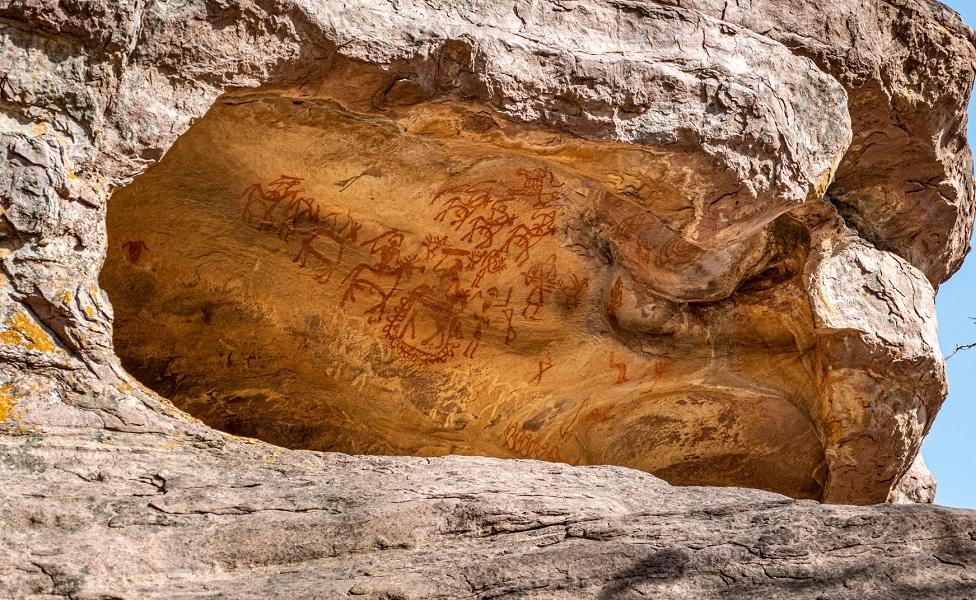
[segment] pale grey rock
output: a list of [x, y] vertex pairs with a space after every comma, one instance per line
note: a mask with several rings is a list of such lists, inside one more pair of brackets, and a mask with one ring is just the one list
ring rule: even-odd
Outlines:
[[927, 467], [923, 458], [920, 453], [913, 462], [909, 469], [892, 491], [888, 501], [897, 504], [931, 504], [935, 502], [937, 487], [936, 480]]
[[957, 270], [969, 249], [973, 218], [973, 161], [966, 139], [968, 100], [974, 76], [973, 33], [953, 11], [935, 0], [885, 0], [878, 2], [800, 0], [786, 3], [775, 0], [664, 0], [659, 3], [677, 5], [720, 18], [761, 33], [810, 58], [843, 84], [848, 93], [854, 138], [828, 194], [851, 224], [870, 242], [900, 255], [925, 273], [936, 286]]
[[920, 505], [853, 508], [795, 501], [767, 492], [729, 488], [674, 488], [647, 474], [611, 467], [572, 467], [549, 463], [464, 457], [424, 458], [361, 457], [293, 451], [212, 436], [51, 430], [42, 435], [7, 436], [0, 447], [0, 543], [5, 559], [0, 565], [0, 594], [5, 597], [132, 598], [640, 598], [970, 598], [976, 591], [976, 513]]

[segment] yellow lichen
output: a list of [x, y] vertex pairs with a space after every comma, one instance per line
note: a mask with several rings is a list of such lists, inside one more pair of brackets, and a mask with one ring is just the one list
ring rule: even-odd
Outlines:
[[101, 302], [101, 289], [94, 285], [90, 287], [89, 293], [90, 297], [94, 304], [94, 306], [101, 310], [103, 309], [103, 305]]
[[10, 384], [6, 384], [0, 387], [0, 422], [6, 421], [14, 417], [14, 411], [16, 407], [16, 404], [12, 395], [12, 387]]
[[27, 349], [42, 352], [54, 352], [56, 348], [54, 341], [47, 333], [24, 312], [16, 312], [3, 323], [4, 330], [0, 332], [0, 343], [23, 347]]
[[94, 318], [96, 313], [94, 307], [93, 307], [89, 305], [85, 305], [84, 310], [85, 314], [90, 318]]
[[45, 122], [34, 123], [33, 127], [34, 133], [36, 137], [40, 137], [49, 133], [50, 129], [50, 123]]
[[71, 293], [71, 292], [66, 290], [63, 296], [63, 300], [65, 304], [70, 304], [72, 301], [73, 297]]

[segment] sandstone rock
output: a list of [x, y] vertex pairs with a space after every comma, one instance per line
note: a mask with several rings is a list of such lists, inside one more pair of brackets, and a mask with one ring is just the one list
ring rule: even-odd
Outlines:
[[796, 501], [768, 492], [730, 488], [672, 487], [646, 473], [612, 467], [573, 467], [550, 463], [469, 457], [423, 458], [362, 457], [283, 450], [265, 445], [199, 436], [101, 432], [97, 435], [69, 433], [4, 438], [0, 451], [0, 501], [2, 505], [0, 596], [92, 598], [641, 598], [968, 598], [976, 591], [976, 513], [918, 505], [856, 508]]
[[815, 62], [843, 84], [848, 93], [854, 138], [827, 195], [867, 241], [900, 255], [925, 273], [936, 287], [957, 269], [969, 249], [973, 218], [973, 162], [966, 138], [968, 99], [974, 76], [973, 33], [952, 10], [933, 0], [888, 0], [873, 3], [817, 0], [781, 1], [665, 0], [661, 4], [677, 4], [763, 33]]
[[892, 491], [888, 502], [899, 504], [924, 503], [933, 503], [936, 495], [936, 482], [934, 477], [929, 471], [920, 453], [909, 469]]
[[[945, 395], [944, 365], [935, 336], [934, 288], [959, 266], [972, 228], [973, 178], [964, 117], [973, 75], [974, 36], [955, 14], [932, 2], [765, 2], [753, 11], [716, 2], [475, 1], [458, 4], [245, 0], [51, 2], [0, 2], [0, 357], [0, 425], [5, 595], [86, 597], [259, 596], [475, 597], [669, 594], [676, 597], [769, 596], [972, 595], [973, 515], [927, 507], [842, 508], [790, 500], [781, 495], [855, 505], [926, 498], [908, 471]], [[549, 464], [478, 458], [357, 457], [280, 449], [218, 433], [171, 405], [170, 401], [216, 428], [297, 449], [414, 456], [456, 454], [552, 460]], [[670, 487], [652, 476], [618, 467], [640, 468], [675, 484], [757, 487], [770, 491]]]

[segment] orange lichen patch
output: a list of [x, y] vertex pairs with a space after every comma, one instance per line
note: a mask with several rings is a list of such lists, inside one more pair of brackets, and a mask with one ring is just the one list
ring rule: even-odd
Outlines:
[[0, 422], [9, 420], [15, 418], [14, 411], [16, 408], [16, 404], [12, 394], [12, 387], [10, 384], [6, 384], [0, 387]]
[[95, 316], [95, 308], [89, 305], [85, 305], [84, 310], [85, 314], [90, 318], [94, 318]]
[[56, 351], [56, 346], [52, 338], [24, 312], [16, 312], [3, 323], [4, 330], [0, 332], [0, 343], [18, 346], [31, 350], [48, 353]]
[[36, 137], [40, 137], [45, 135], [50, 132], [50, 124], [46, 122], [34, 123], [33, 127], [34, 133]]

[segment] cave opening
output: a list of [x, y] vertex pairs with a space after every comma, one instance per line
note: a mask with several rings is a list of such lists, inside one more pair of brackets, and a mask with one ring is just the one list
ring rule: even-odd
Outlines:
[[[750, 486], [817, 499], [824, 483], [824, 451], [815, 429], [794, 398], [816, 393], [815, 368], [806, 357], [815, 337], [798, 306], [806, 305], [787, 260], [773, 255], [784, 228], [770, 228], [736, 250], [736, 260], [706, 254], [677, 235], [686, 216], [694, 159], [629, 146], [593, 143], [511, 123], [483, 107], [432, 101], [385, 113], [351, 111], [332, 101], [264, 92], [222, 97], [152, 168], [110, 198], [107, 219], [109, 246], [101, 281], [115, 308], [115, 346], [125, 368], [150, 388], [216, 429], [287, 447], [348, 453], [427, 456], [462, 454], [636, 467], [678, 484]], [[777, 273], [775, 285], [757, 285], [757, 274]], [[684, 171], [670, 168], [679, 159], [688, 162]]]

